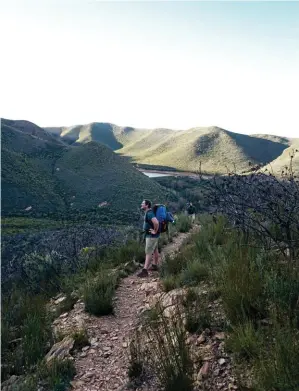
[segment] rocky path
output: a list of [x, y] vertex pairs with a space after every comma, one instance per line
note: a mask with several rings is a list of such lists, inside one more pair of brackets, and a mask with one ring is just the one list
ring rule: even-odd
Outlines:
[[[85, 328], [87, 332], [91, 345], [83, 348], [82, 351], [75, 356], [75, 364], [77, 373], [72, 383], [73, 391], [110, 391], [114, 390], [121, 391], [125, 390], [125, 386], [129, 380], [127, 375], [129, 352], [129, 338], [138, 318], [138, 314], [143, 310], [150, 297], [161, 291], [161, 289], [158, 277], [158, 273], [152, 272], [148, 279], [139, 279], [136, 275], [132, 275], [122, 280], [116, 294], [115, 301], [115, 311], [114, 315], [96, 317], [84, 312], [84, 303], [80, 301], [75, 305], [74, 309], [67, 314], [62, 314], [56, 321], [56, 327], [63, 330], [73, 330], [76, 328]], [[173, 254], [181, 247], [184, 241], [190, 233], [182, 233], [174, 238], [173, 242], [166, 245], [162, 251], [161, 257]], [[196, 225], [192, 230], [199, 229]]]

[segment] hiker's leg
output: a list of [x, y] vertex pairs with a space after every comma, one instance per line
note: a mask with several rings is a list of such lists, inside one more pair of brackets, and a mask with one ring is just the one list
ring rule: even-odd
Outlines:
[[159, 263], [159, 255], [158, 246], [157, 246], [154, 252], [153, 257], [153, 265], [158, 265]]
[[144, 269], [148, 270], [153, 259], [153, 254], [155, 251], [157, 243], [157, 240], [154, 238], [146, 238], [145, 255], [146, 253]]
[[152, 256], [153, 258], [152, 254], [146, 254], [144, 267], [143, 268], [147, 270], [148, 270], [150, 266], [152, 261]]

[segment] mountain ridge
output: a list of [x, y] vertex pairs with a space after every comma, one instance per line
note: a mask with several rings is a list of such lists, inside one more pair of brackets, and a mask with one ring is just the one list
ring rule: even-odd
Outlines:
[[[23, 130], [24, 123], [13, 122], [1, 120], [2, 150], [2, 211], [4, 215], [13, 214], [25, 214], [26, 208], [31, 207], [31, 213], [43, 215], [50, 213], [73, 213], [93, 210], [111, 212], [112, 209], [115, 213], [137, 216], [139, 203], [144, 198], [149, 198], [156, 202], [160, 200], [166, 201], [168, 197], [164, 188], [147, 177], [130, 164], [127, 158], [114, 153], [111, 149], [104, 145], [95, 141], [73, 145], [69, 145], [38, 127], [32, 126], [27, 121]], [[100, 208], [101, 203], [106, 205]]]
[[198, 171], [199, 167], [206, 173], [224, 174], [235, 167], [241, 172], [247, 169], [249, 163], [265, 165], [278, 158], [284, 150], [291, 145], [293, 139], [271, 135], [246, 135], [233, 132], [216, 126], [206, 127], [195, 127], [185, 130], [176, 130], [160, 128], [146, 129], [119, 126], [114, 124], [94, 122], [86, 125], [77, 125], [73, 127], [67, 127], [45, 128], [50, 132], [56, 132], [63, 140], [70, 139], [75, 143], [85, 143], [93, 140], [105, 144], [120, 155], [130, 157], [134, 163], [156, 166], [165, 166], [184, 171]]

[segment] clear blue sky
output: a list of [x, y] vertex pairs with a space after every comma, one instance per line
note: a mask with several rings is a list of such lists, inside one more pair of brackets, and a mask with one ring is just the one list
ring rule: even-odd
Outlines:
[[111, 122], [119, 125], [149, 128], [159, 127], [183, 129], [199, 126], [217, 126], [241, 133], [267, 133], [299, 138], [299, 2], [243, 2], [210, 1], [202, 2], [103, 2], [91, 0], [30, 0], [24, 1], [2, 0], [0, 8], [1, 73], [0, 116], [13, 119], [27, 119], [41, 126], [64, 126], [93, 122]]

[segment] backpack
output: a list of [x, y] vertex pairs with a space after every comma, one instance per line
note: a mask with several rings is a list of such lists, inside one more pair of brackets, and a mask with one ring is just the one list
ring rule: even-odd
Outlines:
[[153, 206], [153, 211], [156, 217], [159, 222], [159, 232], [162, 233], [167, 232], [168, 230], [168, 224], [169, 222], [174, 223], [175, 220], [174, 219], [173, 215], [169, 212], [167, 210], [165, 205], [161, 204], [157, 204]]

